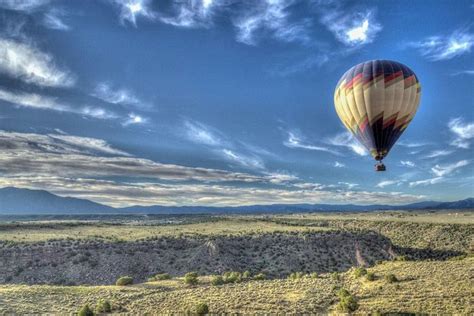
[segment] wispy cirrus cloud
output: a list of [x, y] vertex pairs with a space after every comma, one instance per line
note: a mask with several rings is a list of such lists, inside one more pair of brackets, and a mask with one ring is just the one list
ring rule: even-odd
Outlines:
[[336, 160], [333, 166], [336, 168], [345, 168], [346, 166], [345, 164], [337, 161]]
[[66, 15], [65, 11], [56, 8], [52, 8], [52, 9], [45, 13], [43, 18], [43, 22], [44, 26], [50, 29], [62, 31], [67, 31], [71, 29], [70, 26], [65, 23], [62, 18]]
[[474, 75], [474, 70], [460, 70], [462, 71], [457, 71], [452, 73], [451, 75], [453, 76], [464, 75]]
[[152, 106], [145, 102], [138, 97], [137, 97], [135, 93], [129, 89], [123, 88], [114, 88], [111, 84], [106, 82], [103, 82], [96, 85], [92, 94], [91, 95], [105, 102], [113, 104], [117, 104], [125, 106], [135, 107], [141, 109], [148, 109]]
[[470, 162], [467, 160], [462, 160], [455, 163], [444, 165], [436, 165], [432, 168], [431, 169], [432, 173], [436, 175], [438, 177], [443, 177], [448, 175], [452, 173], [456, 170], [462, 167], [467, 166]]
[[260, 156], [262, 153], [268, 155], [269, 153], [260, 148], [239, 142], [233, 141], [227, 137], [220, 131], [208, 125], [192, 120], [186, 119], [184, 122], [184, 137], [195, 143], [207, 146], [211, 151], [227, 160], [249, 169], [265, 169], [265, 165], [263, 160]]
[[467, 123], [466, 124], [462, 118], [454, 118], [449, 121], [448, 126], [450, 132], [454, 134], [455, 138], [450, 144], [459, 148], [468, 149], [470, 146], [470, 140], [474, 138], [474, 122]]
[[447, 156], [453, 153], [455, 151], [450, 150], [443, 149], [439, 150], [436, 150], [432, 151], [429, 153], [421, 157], [426, 159], [431, 158], [435, 158], [445, 156]]
[[119, 8], [120, 12], [119, 17], [121, 22], [123, 23], [127, 22], [136, 27], [137, 25], [137, 18], [141, 18], [149, 20], [154, 20], [156, 17], [156, 13], [152, 10], [151, 6], [152, 0], [108, 0], [112, 3]]
[[403, 167], [404, 166], [412, 168], [416, 166], [417, 165], [413, 162], [409, 160], [401, 160], [400, 163]]
[[11, 10], [22, 11], [32, 11], [47, 4], [51, 2], [51, 0], [0, 0], [0, 7]]
[[210, 146], [223, 146], [227, 144], [224, 140], [224, 135], [216, 129], [203, 123], [192, 120], [184, 120], [184, 125], [185, 137], [189, 139], [190, 141]]
[[258, 41], [258, 36], [263, 33], [267, 33], [279, 40], [286, 42], [300, 42], [305, 43], [310, 40], [308, 29], [311, 24], [311, 20], [307, 19], [296, 21], [291, 21], [290, 18], [291, 13], [290, 8], [297, 1], [290, 0], [286, 1], [282, 0], [265, 0], [256, 5], [252, 5], [239, 16], [234, 18], [234, 25], [237, 30], [237, 41], [241, 42], [248, 45], [255, 45]]
[[114, 119], [119, 117], [114, 113], [99, 107], [85, 106], [76, 108], [58, 101], [57, 98], [51, 97], [33, 93], [19, 92], [14, 92], [0, 88], [0, 100], [10, 103], [17, 106], [46, 110], [74, 113], [100, 119]]
[[74, 85], [76, 81], [75, 76], [68, 71], [57, 67], [52, 55], [44, 52], [30, 44], [4, 38], [0, 38], [0, 72], [9, 76], [23, 81], [29, 83], [41, 86], [52, 87], [69, 87]]
[[337, 40], [346, 45], [352, 47], [359, 46], [373, 42], [377, 34], [382, 30], [382, 26], [375, 18], [375, 14], [373, 10], [358, 11], [354, 10], [349, 11], [338, 8], [331, 8], [329, 7], [322, 12], [324, 12], [320, 19], [321, 23], [325, 25], [335, 36]]
[[172, 5], [172, 9], [170, 14], [160, 14], [160, 21], [164, 23], [179, 27], [187, 28], [202, 27], [209, 27], [212, 23], [213, 11], [216, 6], [222, 5], [222, 2], [211, 0], [193, 0], [189, 1], [175, 1]]
[[444, 182], [446, 180], [442, 177], [436, 177], [432, 178], [409, 182], [409, 186], [412, 187], [421, 186], [425, 186], [432, 185]]
[[339, 147], [345, 147], [350, 149], [355, 153], [360, 156], [364, 156], [368, 155], [368, 154], [367, 150], [354, 139], [352, 135], [348, 132], [344, 132], [336, 135], [332, 137], [327, 139], [326, 142], [331, 145]]
[[148, 122], [148, 118], [146, 118], [140, 115], [138, 115], [134, 113], [129, 113], [128, 116], [122, 123], [123, 126], [136, 125], [144, 124]]
[[466, 30], [461, 29], [455, 31], [449, 35], [443, 35], [431, 36], [419, 41], [406, 43], [405, 47], [410, 47], [418, 49], [419, 53], [423, 56], [432, 61], [436, 61], [447, 60], [469, 53], [474, 44], [474, 34]]
[[320, 151], [327, 152], [335, 154], [339, 154], [335, 151], [330, 149], [331, 148], [321, 146], [317, 146], [313, 144], [311, 144], [304, 140], [304, 138], [299, 132], [295, 131], [288, 131], [287, 134], [287, 138], [283, 143], [286, 147], [291, 148], [297, 148], [316, 151]]
[[380, 181], [376, 186], [376, 187], [383, 188], [388, 187], [386, 186], [400, 185], [404, 182], [400, 180], [382, 180], [384, 181]]

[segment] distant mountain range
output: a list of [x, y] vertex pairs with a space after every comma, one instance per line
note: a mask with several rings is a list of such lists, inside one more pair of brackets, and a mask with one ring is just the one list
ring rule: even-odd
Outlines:
[[160, 205], [148, 206], [134, 206], [123, 208], [115, 208], [83, 199], [68, 197], [61, 197], [44, 190], [33, 190], [10, 187], [0, 188], [0, 215], [18, 215], [49, 214], [53, 215], [74, 214], [186, 214], [209, 213], [213, 214], [222, 213], [271, 213], [329, 211], [364, 211], [387, 210], [393, 209], [402, 210], [443, 209], [474, 209], [474, 198], [451, 202], [445, 202], [427, 201], [399, 206], [387, 205], [363, 205], [345, 204], [341, 205], [321, 204], [284, 204], [258, 205], [231, 207], [185, 206], [164, 206]]

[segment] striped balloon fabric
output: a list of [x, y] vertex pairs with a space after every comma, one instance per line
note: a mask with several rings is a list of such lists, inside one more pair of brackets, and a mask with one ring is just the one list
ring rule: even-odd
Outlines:
[[385, 157], [411, 121], [416, 113], [420, 100], [421, 88], [417, 77], [411, 69], [400, 63], [388, 60], [373, 60], [356, 65], [347, 71], [339, 81], [335, 90], [334, 101], [337, 114], [343, 123], [351, 132], [359, 142], [365, 146], [376, 160], [381, 160]]

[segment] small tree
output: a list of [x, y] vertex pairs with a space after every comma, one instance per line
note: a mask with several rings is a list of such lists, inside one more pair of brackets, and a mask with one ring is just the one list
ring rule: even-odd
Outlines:
[[264, 280], [266, 279], [266, 275], [264, 273], [260, 273], [256, 275], [252, 278], [255, 280]]
[[96, 307], [96, 311], [99, 313], [106, 313], [111, 312], [112, 308], [110, 302], [107, 300], [99, 300]]
[[354, 311], [358, 308], [358, 304], [356, 299], [350, 294], [350, 292], [343, 288], [339, 290], [337, 294], [340, 300], [337, 306], [338, 310], [342, 311], [343, 312], [350, 312]]
[[198, 274], [195, 272], [188, 272], [190, 273], [186, 273], [184, 279], [185, 283], [189, 285], [196, 285], [198, 282]]
[[196, 307], [196, 314], [199, 315], [207, 315], [209, 313], [209, 309], [207, 304], [203, 303], [198, 303]]
[[246, 271], [242, 274], [242, 278], [245, 279], [249, 279], [251, 276], [250, 270], [249, 272], [248, 270]]
[[224, 280], [222, 276], [218, 275], [213, 275], [215, 276], [212, 276], [211, 280], [211, 284], [216, 286], [224, 284]]
[[154, 277], [155, 280], [166, 280], [171, 279], [171, 276], [167, 273], [159, 273], [161, 274], [156, 274]]
[[354, 270], [354, 276], [357, 278], [359, 278], [367, 274], [367, 270], [366, 269], [362, 267], [359, 267]]
[[384, 276], [385, 281], [388, 281], [386, 282], [391, 283], [398, 282], [398, 281], [397, 277], [393, 274], [388, 274]]
[[376, 278], [375, 274], [372, 272], [368, 272], [366, 275], [366, 279], [369, 281], [374, 281]]
[[117, 279], [116, 284], [118, 286], [124, 286], [133, 284], [133, 278], [128, 276], [124, 276]]
[[79, 316], [94, 316], [94, 312], [93, 311], [89, 306], [90, 305], [86, 304], [79, 310], [78, 315]]

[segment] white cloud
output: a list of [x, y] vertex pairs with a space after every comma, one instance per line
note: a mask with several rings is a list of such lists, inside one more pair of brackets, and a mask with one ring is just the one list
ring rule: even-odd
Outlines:
[[328, 139], [327, 141], [330, 145], [342, 147], [346, 147], [350, 149], [355, 153], [360, 156], [364, 156], [368, 155], [368, 153], [366, 149], [355, 140], [351, 134], [347, 132], [343, 132], [338, 134], [333, 137]]
[[104, 101], [108, 103], [136, 107], [142, 109], [147, 109], [151, 106], [138, 98], [132, 91], [128, 89], [122, 88], [115, 89], [108, 83], [102, 82], [104, 83], [100, 83], [96, 86], [92, 95], [93, 96]]
[[220, 132], [213, 128], [209, 126], [199, 122], [190, 120], [185, 120], [184, 124], [185, 136], [193, 142], [202, 144], [210, 146], [221, 146], [225, 143], [223, 139], [224, 137]]
[[468, 149], [470, 146], [470, 141], [474, 136], [474, 122], [469, 123], [465, 123], [461, 118], [454, 118], [449, 121], [448, 126], [450, 131], [454, 134], [456, 138], [451, 142], [451, 145], [461, 148]]
[[352, 189], [360, 185], [355, 183], [342, 182], [338, 182], [338, 184], [346, 186], [348, 189]]
[[128, 118], [121, 124], [125, 126], [131, 125], [142, 124], [147, 123], [148, 119], [141, 116], [133, 113], [129, 113]]
[[430, 170], [438, 177], [443, 177], [448, 175], [455, 171], [455, 170], [465, 166], [469, 164], [469, 161], [465, 160], [462, 160], [455, 163], [450, 164], [441, 166], [442, 165], [436, 165]]
[[411, 161], [408, 160], [404, 161], [403, 160], [401, 161], [400, 162], [402, 166], [411, 167], [415, 167], [415, 163]]
[[388, 186], [396, 185], [398, 186], [400, 185], [405, 181], [401, 180], [383, 180], [385, 181], [380, 181], [375, 187], [384, 188]]
[[104, 109], [96, 107], [83, 107], [78, 109], [62, 103], [58, 102], [56, 98], [41, 95], [32, 93], [28, 93], [16, 92], [14, 93], [0, 88], [0, 100], [2, 100], [19, 106], [32, 108], [46, 110], [50, 110], [62, 112], [68, 112], [92, 117], [102, 119], [110, 119], [117, 118], [117, 115]]
[[454, 72], [451, 74], [452, 76], [465, 75], [474, 75], [474, 70], [462, 70], [460, 71]]
[[216, 5], [216, 1], [210, 0], [191, 0], [189, 1], [179, 1], [173, 2], [173, 11], [172, 15], [163, 16], [159, 17], [161, 22], [172, 25], [179, 27], [189, 28], [200, 27], [207, 27], [212, 24], [213, 10]]
[[63, 21], [61, 17], [66, 14], [62, 11], [57, 9], [52, 9], [44, 15], [43, 19], [43, 23], [47, 28], [57, 30], [63, 31], [67, 31], [71, 28]]
[[338, 154], [338, 153], [326, 147], [318, 146], [311, 144], [305, 142], [302, 137], [296, 132], [289, 131], [288, 134], [288, 139], [282, 143], [287, 147], [292, 148], [299, 148], [308, 150], [321, 151], [332, 153], [334, 154]]
[[357, 46], [373, 42], [377, 33], [381, 31], [382, 27], [375, 19], [373, 11], [359, 12], [344, 12], [338, 9], [327, 9], [321, 18], [321, 22], [333, 33], [339, 41], [349, 46]]
[[47, 190], [60, 195], [84, 198], [119, 207], [135, 205], [195, 205], [232, 206], [279, 203], [283, 204], [316, 203], [345, 203], [349, 202], [357, 204], [404, 204], [421, 200], [425, 197], [421, 195], [404, 194], [397, 192], [392, 193], [382, 192], [330, 190], [307, 189], [289, 190], [282, 188], [271, 188], [241, 187], [217, 184], [162, 184], [150, 182], [130, 183], [122, 183], [111, 181], [83, 178], [64, 178], [48, 176], [50, 177], [0, 177], [0, 186], [13, 186]]
[[23, 81], [41, 86], [54, 87], [68, 87], [74, 85], [76, 79], [69, 72], [58, 68], [55, 64], [52, 56], [39, 50], [31, 45], [11, 40], [0, 38], [0, 72]]
[[430, 144], [426, 142], [412, 141], [401, 141], [396, 143], [398, 145], [410, 148], [414, 148], [421, 147], [429, 145]]
[[255, 156], [250, 156], [235, 152], [231, 150], [228, 149], [224, 149], [221, 151], [226, 158], [238, 164], [247, 168], [254, 169], [262, 169], [265, 167], [263, 162], [259, 157]]
[[0, 0], [0, 7], [12, 10], [21, 11], [32, 11], [36, 9], [49, 3], [51, 1], [49, 0]]
[[341, 163], [337, 161], [336, 162], [335, 160], [334, 167], [339, 168], [343, 168], [347, 166], [343, 163]]
[[156, 15], [150, 7], [151, 0], [109, 0], [114, 4], [119, 7], [120, 11], [120, 20], [123, 24], [126, 20], [131, 24], [136, 27], [137, 23], [136, 21], [139, 16], [145, 19], [152, 20], [156, 19]]
[[308, 28], [310, 24], [309, 20], [304, 20], [297, 22], [290, 22], [290, 17], [289, 8], [296, 2], [292, 0], [285, 1], [283, 0], [265, 0], [259, 4], [251, 7], [251, 12], [246, 12], [241, 16], [234, 19], [234, 25], [237, 30], [237, 41], [250, 45], [255, 45], [257, 41], [256, 37], [258, 32], [267, 32], [277, 39], [286, 42], [308, 42], [310, 39], [308, 33]]
[[410, 187], [421, 186], [426, 186], [440, 183], [445, 181], [446, 180], [442, 177], [437, 177], [433, 178], [410, 182], [409, 185]]
[[408, 47], [413, 47], [419, 50], [420, 54], [433, 61], [448, 60], [453, 58], [470, 52], [474, 44], [474, 34], [468, 32], [464, 30], [457, 30], [448, 36], [432, 36], [417, 42], [411, 42], [406, 45]]
[[455, 151], [449, 150], [435, 150], [422, 157], [423, 158], [434, 158], [443, 156], [447, 156], [453, 153]]

